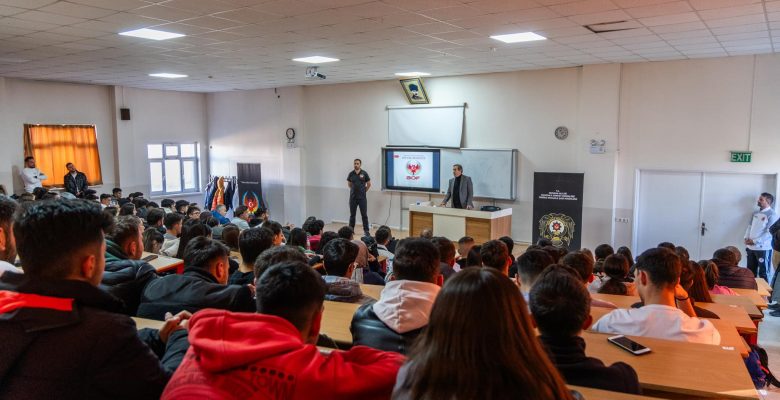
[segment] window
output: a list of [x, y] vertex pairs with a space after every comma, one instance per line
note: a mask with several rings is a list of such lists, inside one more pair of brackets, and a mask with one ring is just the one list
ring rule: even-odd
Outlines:
[[150, 190], [151, 194], [170, 194], [194, 192], [199, 191], [199, 177], [198, 172], [199, 148], [198, 143], [163, 143], [147, 145], [147, 152], [151, 186]]
[[36, 161], [36, 167], [49, 177], [41, 183], [46, 187], [64, 187], [64, 177], [67, 173], [66, 164], [72, 162], [77, 169], [86, 175], [89, 185], [102, 185], [102, 175], [95, 125], [54, 125], [24, 124], [24, 145], [25, 157], [30, 156], [34, 157]]

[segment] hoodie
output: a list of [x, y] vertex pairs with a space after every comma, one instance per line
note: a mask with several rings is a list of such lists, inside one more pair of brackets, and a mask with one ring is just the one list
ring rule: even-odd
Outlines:
[[352, 303], [365, 303], [371, 300], [371, 298], [363, 295], [358, 282], [347, 278], [331, 275], [326, 275], [322, 277], [326, 285], [327, 290], [325, 300]]
[[388, 351], [393, 351], [405, 354], [428, 322], [432, 306], [440, 290], [439, 286], [433, 283], [405, 280], [395, 280], [387, 283], [380, 295], [379, 301], [361, 306], [356, 312], [353, 318], [350, 329], [353, 336], [353, 343]]
[[261, 399], [298, 400], [315, 398], [319, 400], [338, 399], [389, 399], [397, 372], [404, 358], [398, 354], [379, 351], [358, 345], [347, 351], [336, 351], [324, 356], [314, 345], [303, 343], [300, 332], [287, 320], [273, 315], [240, 313], [209, 309], [198, 312], [191, 318], [189, 334], [191, 347], [163, 393], [162, 399]]

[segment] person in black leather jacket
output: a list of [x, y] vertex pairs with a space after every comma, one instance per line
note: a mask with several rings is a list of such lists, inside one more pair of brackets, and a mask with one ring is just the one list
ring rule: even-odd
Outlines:
[[419, 238], [408, 238], [399, 242], [395, 255], [394, 268], [395, 280], [388, 282], [382, 292], [378, 301], [365, 304], [358, 309], [353, 317], [350, 329], [353, 337], [353, 344], [406, 354], [417, 337], [427, 325], [430, 312], [443, 280], [439, 270], [439, 250], [430, 240]]

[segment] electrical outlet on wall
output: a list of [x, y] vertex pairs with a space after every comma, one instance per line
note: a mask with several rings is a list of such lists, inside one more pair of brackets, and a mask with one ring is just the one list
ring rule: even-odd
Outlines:
[[615, 218], [615, 222], [623, 223], [627, 223], [629, 222], [629, 218]]

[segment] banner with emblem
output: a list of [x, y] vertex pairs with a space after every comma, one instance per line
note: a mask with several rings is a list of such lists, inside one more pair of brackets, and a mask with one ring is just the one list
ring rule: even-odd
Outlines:
[[261, 178], [261, 164], [249, 163], [237, 163], [237, 168], [238, 204], [246, 206], [250, 212], [255, 212], [259, 209], [264, 209], [268, 208], [262, 195]]
[[584, 173], [556, 173], [534, 172], [533, 220], [533, 242], [536, 243], [538, 239], [542, 237], [550, 239], [554, 246], [566, 248], [570, 250], [578, 250], [581, 246], [582, 217], [584, 178]]

